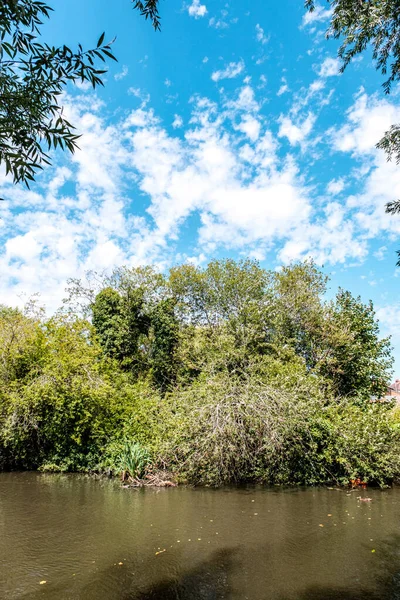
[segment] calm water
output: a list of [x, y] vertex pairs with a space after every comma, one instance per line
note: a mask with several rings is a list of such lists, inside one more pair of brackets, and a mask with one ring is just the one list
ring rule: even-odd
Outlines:
[[[284, 600], [377, 599], [400, 598], [400, 490], [354, 492], [320, 489], [297, 490], [233, 489], [222, 490], [194, 489], [127, 490], [112, 482], [81, 477], [25, 473], [21, 474], [0, 474], [0, 598], [6, 600], [39, 599], [64, 600], [117, 600], [180, 599]], [[360, 502], [359, 496], [372, 498], [370, 502]]]

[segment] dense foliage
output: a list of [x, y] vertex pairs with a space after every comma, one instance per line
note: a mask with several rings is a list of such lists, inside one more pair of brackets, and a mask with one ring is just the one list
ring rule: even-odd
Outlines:
[[297, 263], [274, 272], [265, 271], [254, 261], [213, 261], [204, 269], [188, 264], [173, 268], [166, 277], [149, 268], [116, 269], [111, 276], [95, 278], [86, 283], [71, 281], [67, 300], [58, 314], [48, 320], [39, 312], [28, 313], [5, 307], [0, 310], [0, 466], [5, 469], [92, 470], [120, 473], [132, 477], [143, 476], [151, 469], [166, 469], [181, 480], [215, 485], [248, 480], [284, 484], [343, 482], [357, 478], [384, 484], [400, 477], [400, 429], [396, 412], [391, 404], [374, 401], [385, 393], [392, 365], [389, 340], [380, 338], [372, 306], [340, 289], [333, 300], [325, 300], [327, 279], [312, 262]]

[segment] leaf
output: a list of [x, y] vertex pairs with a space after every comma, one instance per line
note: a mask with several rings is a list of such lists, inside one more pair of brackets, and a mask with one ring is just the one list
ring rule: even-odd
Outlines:
[[97, 48], [101, 46], [104, 40], [105, 34], [105, 32], [103, 32], [99, 38], [98, 42], [97, 43]]

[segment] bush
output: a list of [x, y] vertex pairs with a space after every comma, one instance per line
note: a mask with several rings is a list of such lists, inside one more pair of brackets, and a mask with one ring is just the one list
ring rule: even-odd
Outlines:
[[346, 401], [337, 403], [320, 395], [306, 379], [291, 390], [274, 387], [253, 376], [244, 381], [230, 376], [222, 375], [212, 380], [199, 381], [188, 389], [179, 391], [170, 397], [162, 415], [165, 423], [164, 442], [161, 452], [164, 461], [180, 478], [196, 484], [220, 485], [233, 482], [256, 481], [272, 484], [316, 484], [332, 482], [345, 483], [356, 477], [382, 485], [400, 474], [400, 432], [389, 410], [380, 404], [364, 410]]

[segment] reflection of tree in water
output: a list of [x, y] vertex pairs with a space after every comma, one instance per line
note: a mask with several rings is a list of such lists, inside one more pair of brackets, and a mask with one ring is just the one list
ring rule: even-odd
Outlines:
[[[234, 568], [233, 551], [225, 549], [217, 552], [208, 560], [177, 578], [162, 582], [144, 591], [124, 596], [122, 600], [220, 600], [230, 598], [229, 572]], [[237, 569], [239, 565], [235, 565]]]

